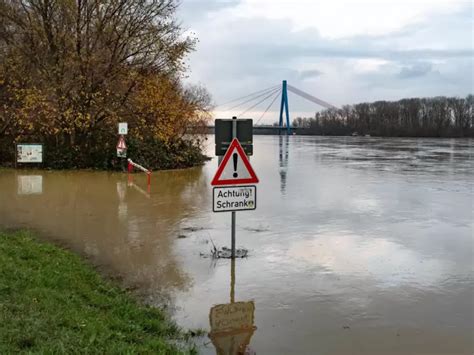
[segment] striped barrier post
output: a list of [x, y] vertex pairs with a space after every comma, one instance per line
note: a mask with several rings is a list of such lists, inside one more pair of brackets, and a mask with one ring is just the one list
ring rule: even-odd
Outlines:
[[127, 159], [128, 163], [128, 171], [129, 173], [133, 172], [133, 169], [134, 167], [146, 173], [147, 175], [147, 182], [148, 190], [150, 190], [151, 182], [151, 171], [138, 164], [134, 162], [130, 159]]

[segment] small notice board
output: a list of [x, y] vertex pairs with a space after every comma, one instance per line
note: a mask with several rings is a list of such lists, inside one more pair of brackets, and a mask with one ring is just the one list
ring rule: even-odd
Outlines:
[[16, 145], [16, 163], [43, 163], [43, 144], [37, 143], [20, 143]]

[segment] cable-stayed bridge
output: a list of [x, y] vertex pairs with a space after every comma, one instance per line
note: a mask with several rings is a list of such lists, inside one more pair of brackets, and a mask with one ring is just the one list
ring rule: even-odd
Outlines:
[[308, 101], [328, 109], [337, 109], [337, 107], [306, 92], [288, 84], [286, 80], [283, 80], [281, 86], [280, 84], [261, 90], [243, 96], [226, 102], [217, 106], [218, 107], [227, 111], [234, 111], [241, 112], [236, 117], [241, 118], [247, 113], [261, 105], [267, 104], [266, 108], [254, 124], [256, 126], [272, 107], [279, 97], [280, 105], [279, 122], [278, 126], [272, 127], [266, 127], [266, 129], [274, 129], [281, 130], [286, 128], [287, 133], [291, 134], [291, 127], [288, 92], [295, 94]]

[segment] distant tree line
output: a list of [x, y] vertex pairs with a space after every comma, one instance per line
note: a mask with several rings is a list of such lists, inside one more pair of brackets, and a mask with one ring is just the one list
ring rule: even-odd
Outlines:
[[192, 165], [202, 161], [198, 142], [189, 138], [189, 129], [204, 126], [209, 114], [211, 98], [205, 88], [184, 86], [181, 79], [186, 75], [185, 56], [194, 49], [196, 40], [184, 35], [175, 17], [178, 0], [0, 0], [0, 163], [12, 162], [14, 142], [40, 142], [46, 145], [46, 165], [60, 168], [83, 167], [113, 168], [116, 162], [117, 124], [122, 121], [128, 122], [130, 154], [150, 168], [168, 168]]
[[303, 118], [299, 117], [293, 120], [293, 126], [300, 128], [299, 133], [303, 134], [326, 135], [348, 135], [352, 134], [382, 136], [431, 137], [474, 137], [474, 95], [469, 95], [465, 98], [451, 97], [417, 98], [404, 99], [397, 101], [378, 101], [371, 103], [362, 103], [344, 106], [340, 109], [330, 109], [316, 113], [314, 118]]

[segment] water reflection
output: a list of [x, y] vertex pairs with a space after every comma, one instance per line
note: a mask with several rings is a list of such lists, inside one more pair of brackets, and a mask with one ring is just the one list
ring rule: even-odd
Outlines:
[[209, 337], [216, 350], [217, 355], [249, 355], [255, 353], [249, 346], [251, 338], [256, 329], [254, 321], [255, 305], [253, 301], [243, 301], [235, 302], [235, 260], [231, 260], [231, 275], [230, 298], [230, 303], [216, 305], [211, 308], [209, 313], [210, 329]]
[[117, 195], [119, 199], [118, 210], [118, 216], [119, 220], [124, 221], [127, 219], [128, 212], [128, 208], [127, 204], [125, 200], [126, 196], [126, 192], [127, 186], [125, 182], [121, 181], [117, 181]]
[[280, 190], [283, 196], [286, 194], [287, 176], [288, 165], [289, 151], [289, 137], [286, 135], [279, 135], [279, 163], [280, 185]]
[[325, 163], [347, 164], [347, 166], [358, 169], [376, 169], [382, 171], [388, 171], [400, 173], [413, 173], [418, 175], [424, 172], [431, 174], [451, 172], [472, 174], [472, 163], [470, 159], [472, 147], [472, 140], [454, 139], [441, 140], [437, 139], [415, 139], [399, 138], [393, 139], [357, 137], [341, 137], [335, 138], [319, 137], [313, 138], [321, 151], [318, 158]]
[[[130, 187], [132, 187], [144, 195], [145, 197], [150, 198], [151, 186], [152, 185], [147, 182], [147, 189], [146, 191], [141, 187], [134, 183], [134, 174], [129, 172], [127, 176], [127, 181], [129, 182], [126, 184]], [[147, 174], [147, 179], [150, 179], [150, 183], [151, 181], [151, 174], [149, 177]], [[142, 174], [141, 174], [142, 176], [144, 175]]]
[[41, 194], [43, 193], [43, 179], [41, 175], [17, 175], [17, 191], [18, 195], [22, 195]]
[[383, 238], [369, 238], [357, 235], [326, 234], [314, 239], [298, 241], [291, 246], [288, 252], [288, 256], [298, 260], [299, 266], [303, 262], [309, 265], [316, 265], [332, 273], [345, 277], [368, 278], [377, 282], [378, 287], [397, 287], [405, 285], [417, 286], [425, 289], [429, 287], [435, 287], [450, 274], [454, 265], [446, 261], [440, 260], [430, 256], [424, 256], [397, 243]]
[[[228, 214], [213, 214], [211, 206], [212, 191], [209, 183], [216, 170], [216, 159], [197, 169], [153, 173], [151, 194], [128, 185], [126, 175], [100, 172], [61, 172], [0, 170], [0, 226], [36, 228], [44, 238], [55, 240], [87, 256], [107, 271], [122, 278], [125, 285], [138, 287], [151, 304], [160, 305], [170, 295], [173, 316], [185, 328], [209, 328], [211, 306], [219, 303], [229, 305], [252, 299], [254, 303], [254, 324], [258, 327], [247, 343], [260, 354], [401, 354], [405, 353], [472, 354], [473, 296], [473, 174], [474, 140], [395, 139], [338, 137], [257, 136], [252, 161], [259, 177], [259, 206], [256, 211], [239, 213], [237, 217], [237, 247], [249, 248], [249, 258], [237, 262], [239, 278], [232, 280], [239, 292], [229, 294], [229, 262], [220, 260], [213, 268], [200, 254], [209, 252], [211, 240], [219, 246], [229, 245], [230, 218]], [[42, 193], [22, 193], [40, 190], [20, 187], [19, 174], [42, 176]], [[147, 177], [136, 173], [133, 184], [145, 191]], [[202, 354], [216, 353], [212, 341], [205, 337]], [[244, 302], [243, 319], [249, 319], [250, 303]], [[238, 347], [218, 351], [236, 352]], [[234, 340], [246, 345], [245, 337]], [[214, 144], [210, 144], [209, 155], [213, 155]]]
[[173, 252], [183, 215], [192, 217], [197, 211], [193, 202], [199, 200], [206, 205], [208, 185], [201, 168], [178, 171], [156, 172], [153, 176], [153, 190], [150, 195], [141, 187], [146, 185], [146, 176], [136, 176], [133, 183], [128, 186], [126, 174], [87, 171], [63, 172], [32, 171], [28, 174], [19, 175], [13, 170], [0, 171], [0, 227], [26, 227], [38, 231], [42, 237], [52, 240], [87, 256], [105, 272], [122, 280], [125, 286], [137, 289], [142, 296], [151, 297], [151, 303], [168, 302], [175, 291], [187, 289], [191, 280]]

